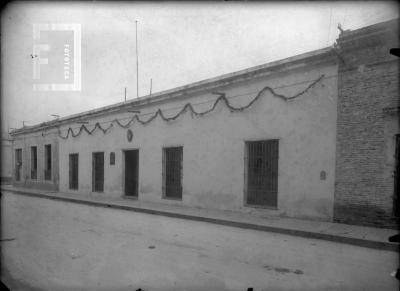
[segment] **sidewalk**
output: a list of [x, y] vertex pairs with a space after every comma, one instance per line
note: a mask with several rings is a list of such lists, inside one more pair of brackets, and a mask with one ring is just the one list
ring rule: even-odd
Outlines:
[[16, 188], [9, 185], [1, 185], [2, 192], [11, 192], [17, 194], [48, 199], [58, 200], [89, 205], [99, 207], [105, 207], [171, 217], [205, 222], [235, 227], [299, 236], [307, 238], [319, 239], [377, 249], [393, 251], [399, 251], [398, 244], [388, 243], [388, 237], [398, 233], [398, 231], [393, 229], [385, 229], [328, 222], [296, 219], [273, 216], [263, 217], [239, 212], [203, 209], [184, 206], [170, 205], [120, 198], [92, 197], [80, 195], [21, 188]]

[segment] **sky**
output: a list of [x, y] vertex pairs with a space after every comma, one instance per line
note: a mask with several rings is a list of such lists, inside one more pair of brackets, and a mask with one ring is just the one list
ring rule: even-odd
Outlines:
[[[398, 17], [398, 4], [394, 2], [357, 1], [287, 2], [234, 2], [106, 2], [44, 2], [11, 2], [3, 10], [1, 16], [1, 129], [5, 133], [10, 128], [21, 128], [22, 124], [31, 125], [54, 119], [53, 114], [61, 117], [124, 101], [124, 91], [126, 87], [128, 100], [136, 98], [136, 59], [135, 20], [138, 28], [139, 92], [140, 97], [150, 94], [150, 81], [154, 93], [281, 59], [333, 45], [339, 33], [337, 26], [339, 22], [343, 29], [355, 29]], [[81, 24], [81, 89], [76, 91], [34, 91], [33, 84], [38, 81], [33, 78], [34, 47], [33, 24], [61, 24]], [[41, 79], [54, 77], [54, 63], [41, 66]], [[41, 42], [51, 37], [43, 33]]]

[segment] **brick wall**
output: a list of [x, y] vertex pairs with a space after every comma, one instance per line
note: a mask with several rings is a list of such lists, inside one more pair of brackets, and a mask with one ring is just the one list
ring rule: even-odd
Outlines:
[[334, 220], [339, 222], [386, 227], [396, 227], [396, 220], [393, 216], [394, 179], [393, 174], [395, 164], [394, 149], [395, 135], [399, 133], [398, 120], [398, 114], [386, 116], [384, 112], [384, 108], [399, 106], [398, 58], [389, 54], [389, 49], [398, 46], [397, 20], [379, 24], [353, 31], [346, 31], [339, 36], [336, 49], [340, 58], [338, 77], [338, 105], [336, 171], [334, 214]]

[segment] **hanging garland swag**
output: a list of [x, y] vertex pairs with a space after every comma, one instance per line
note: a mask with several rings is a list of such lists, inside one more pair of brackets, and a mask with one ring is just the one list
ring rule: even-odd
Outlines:
[[226, 97], [225, 93], [215, 92], [212, 93], [219, 96], [216, 100], [211, 108], [205, 111], [201, 112], [197, 112], [193, 107], [191, 103], [186, 103], [182, 110], [174, 116], [170, 117], [165, 117], [161, 109], [158, 109], [151, 117], [146, 120], [141, 120], [136, 113], [126, 124], [122, 124], [117, 118], [111, 121], [109, 126], [105, 128], [102, 127], [98, 121], [92, 130], [90, 130], [83, 124], [79, 129], [77, 133], [74, 133], [71, 127], [69, 127], [66, 136], [62, 136], [59, 128], [59, 137], [63, 139], [68, 139], [69, 135], [73, 137], [77, 137], [84, 131], [91, 136], [98, 127], [105, 135], [109, 129], [112, 128], [114, 123], [123, 128], [128, 128], [132, 122], [136, 120], [138, 122], [143, 125], [145, 125], [151, 122], [159, 116], [166, 122], [174, 120], [184, 113], [189, 109], [191, 113], [197, 116], [203, 116], [215, 110], [218, 103], [222, 101], [230, 110], [232, 112], [242, 111], [252, 106], [264, 93], [268, 91], [275, 97], [280, 98], [286, 101], [292, 100], [304, 94], [313, 87], [325, 77], [322, 74], [319, 78], [314, 81], [302, 91], [292, 96], [286, 96], [282, 94], [276, 93], [272, 87], [266, 86], [258, 92], [256, 96], [246, 105], [242, 107], [235, 107], [231, 105]]

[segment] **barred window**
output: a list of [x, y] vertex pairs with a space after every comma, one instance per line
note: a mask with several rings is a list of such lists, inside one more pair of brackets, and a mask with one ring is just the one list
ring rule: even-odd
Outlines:
[[278, 170], [278, 158], [279, 140], [265, 140], [263, 141], [256, 141], [246, 142], [246, 173], [245, 177], [246, 189], [246, 203], [249, 205], [253, 205], [273, 207], [277, 207]]
[[104, 190], [104, 152], [94, 152], [92, 158], [92, 191], [95, 192], [103, 192]]
[[76, 152], [75, 154], [70, 154], [69, 157], [69, 188], [75, 190], [79, 189], [78, 188], [79, 182], [78, 178], [79, 178], [78, 172], [79, 174], [78, 168], [79, 170], [79, 156]]
[[22, 149], [16, 149], [15, 152], [15, 179], [16, 181], [20, 181], [21, 179], [22, 173]]
[[36, 146], [32, 146], [31, 149], [31, 179], [37, 179], [37, 148]]
[[47, 144], [49, 145], [45, 145], [45, 152], [44, 163], [45, 167], [44, 172], [44, 176], [45, 180], [51, 180], [52, 172], [52, 157], [51, 144]]
[[182, 199], [182, 169], [183, 151], [183, 147], [169, 147], [163, 149], [163, 193], [164, 198]]

